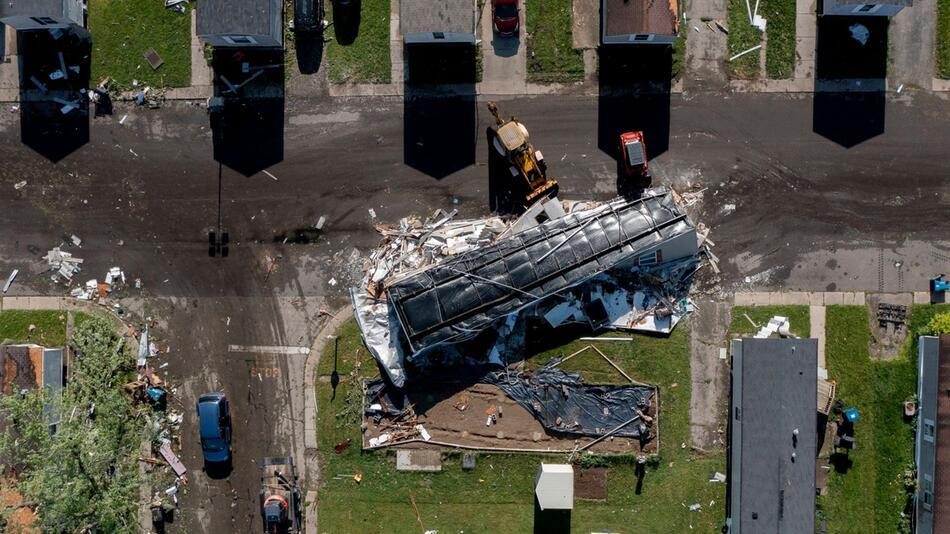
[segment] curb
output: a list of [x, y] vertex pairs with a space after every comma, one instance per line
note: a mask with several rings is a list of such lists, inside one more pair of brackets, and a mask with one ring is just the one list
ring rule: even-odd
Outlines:
[[332, 335], [344, 322], [352, 317], [352, 305], [348, 303], [333, 312], [333, 316], [318, 332], [305, 363], [305, 377], [304, 386], [306, 390], [305, 395], [304, 422], [305, 443], [304, 460], [304, 478], [308, 487], [305, 497], [306, 509], [304, 524], [306, 534], [316, 534], [318, 525], [316, 491], [320, 481], [320, 475], [317, 451], [317, 408], [315, 388], [317, 367], [322, 353], [329, 341], [328, 336]]

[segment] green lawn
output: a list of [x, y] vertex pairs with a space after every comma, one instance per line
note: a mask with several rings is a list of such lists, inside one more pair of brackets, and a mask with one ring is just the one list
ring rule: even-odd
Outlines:
[[[563, 456], [479, 454], [477, 468], [470, 472], [461, 471], [459, 455], [446, 452], [442, 473], [396, 473], [393, 454], [359, 452], [359, 428], [337, 416], [347, 402], [358, 402], [358, 397], [348, 396], [347, 374], [353, 367], [359, 350], [364, 371], [375, 367], [360, 340], [353, 320], [341, 327], [338, 345], [330, 343], [320, 361], [317, 391], [320, 458], [323, 481], [319, 489], [320, 532], [411, 532], [420, 530], [408, 496], [411, 488], [426, 529], [437, 529], [442, 532], [497, 532], [501, 523], [507, 533], [531, 532], [533, 523], [533, 483], [539, 461], [563, 461]], [[707, 482], [711, 472], [725, 472], [725, 459], [723, 450], [704, 455], [679, 446], [687, 442], [690, 392], [688, 324], [681, 324], [669, 339], [637, 336], [633, 343], [603, 342], [596, 345], [635, 379], [660, 385], [660, 452], [655, 461], [649, 463], [640, 496], [635, 494], [636, 480], [632, 456], [622, 456], [599, 460], [609, 465], [607, 502], [576, 501], [572, 519], [573, 530], [580, 532], [605, 529], [617, 532], [629, 531], [632, 517], [643, 532], [712, 532], [722, 526], [725, 485]], [[590, 381], [620, 382], [619, 375], [592, 350], [566, 361], [565, 368], [580, 371]], [[535, 368], [557, 354], [569, 354], [589, 344], [579, 341], [534, 356], [526, 364]], [[337, 369], [344, 378], [333, 401], [328, 377], [333, 368], [334, 349], [337, 355]], [[355, 444], [338, 456], [331, 447], [349, 437]], [[359, 472], [364, 476], [359, 486], [352, 479], [332, 480], [338, 474], [350, 475]], [[701, 502], [703, 510], [690, 513], [685, 506]]]
[[793, 78], [795, 63], [796, 13], [796, 0], [761, 0], [760, 13], [767, 21], [766, 74], [769, 79], [786, 79]]
[[937, 0], [937, 7], [936, 49], [936, 77], [944, 79], [950, 79], [950, 0]]
[[[762, 43], [761, 42], [761, 32], [750, 24], [745, 0], [730, 0], [728, 11], [729, 34], [727, 39], [728, 49], [728, 58]], [[761, 49], [749, 53], [729, 63], [730, 76], [737, 79], [755, 79], [759, 77], [760, 73], [759, 65]], [[767, 24], [772, 24], [770, 19]]]
[[335, 38], [326, 44], [325, 55], [329, 80], [334, 83], [389, 83], [391, 76], [390, 47], [390, 0], [362, 0], [353, 4], [362, 6], [358, 21], [354, 18], [334, 20], [334, 7], [327, 3], [327, 18], [333, 25], [328, 33]]
[[[112, 77], [119, 89], [131, 89], [133, 80], [137, 79], [142, 86], [147, 85], [155, 87], [185, 87], [190, 85], [191, 69], [190, 32], [190, 12], [194, 4], [189, 4], [189, 12], [183, 16], [173, 10], [164, 8], [162, 0], [90, 0], [88, 10], [88, 27], [93, 37], [92, 74], [92, 83], [96, 84], [105, 77]], [[154, 48], [165, 63], [154, 71], [142, 55], [148, 48]]]
[[[0, 341], [8, 339], [16, 343], [33, 343], [50, 347], [64, 347], [66, 340], [66, 312], [54, 311], [10, 310], [0, 313]], [[36, 328], [30, 333], [29, 326], [33, 324]]]
[[[903, 470], [913, 461], [914, 445], [913, 424], [903, 422], [901, 403], [916, 392], [916, 336], [911, 335], [897, 358], [885, 361], [869, 359], [868, 346], [871, 337], [867, 308], [863, 306], [829, 306], [827, 310], [826, 335], [826, 352], [829, 377], [837, 382], [837, 396], [848, 407], [857, 407], [862, 418], [855, 426], [858, 447], [849, 455], [854, 464], [845, 473], [831, 472], [827, 495], [819, 498], [820, 513], [825, 516], [829, 533], [891, 533], [900, 531], [902, 520], [900, 514], [906, 502], [902, 479]], [[911, 333], [923, 320], [924, 311], [913, 307]]]
[[729, 329], [732, 334], [743, 335], [751, 335], [758, 332], [759, 328], [754, 327], [744, 315], [748, 315], [759, 327], [763, 326], [774, 316], [781, 316], [788, 317], [791, 324], [791, 332], [803, 338], [810, 337], [810, 318], [809, 307], [804, 305], [790, 305], [788, 306], [736, 306], [732, 308], [732, 321]]
[[573, 48], [572, 33], [572, 0], [525, 0], [525, 11], [527, 39], [527, 81], [544, 83], [559, 82], [569, 82], [582, 80], [584, 75], [583, 51]]

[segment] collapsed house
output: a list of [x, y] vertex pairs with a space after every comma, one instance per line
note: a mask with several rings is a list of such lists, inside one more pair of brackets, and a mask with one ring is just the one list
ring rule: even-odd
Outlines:
[[[446, 215], [402, 233], [405, 238], [398, 244], [390, 238], [371, 258], [364, 287], [350, 291], [363, 340], [385, 374], [386, 382], [397, 389], [446, 369], [452, 374], [475, 373], [482, 382], [494, 382], [550, 429], [584, 435], [600, 435], [622, 422], [631, 423], [629, 405], [649, 406], [650, 392], [631, 386], [609, 392], [591, 389], [577, 377], [522, 374], [485, 374], [486, 369], [505, 369], [523, 359], [532, 344], [561, 332], [613, 330], [668, 333], [692, 308], [687, 297], [692, 278], [699, 267], [699, 244], [695, 227], [666, 188], [655, 188], [634, 199], [619, 198], [605, 203], [572, 203], [553, 200], [537, 205], [509, 225], [498, 219], [458, 221], [449, 227]], [[557, 404], [538, 408], [536, 398], [551, 380], [561, 391], [572, 391], [566, 398], [590, 398], [589, 419], [572, 424], [555, 424]], [[623, 396], [628, 411], [614, 413], [603, 405], [610, 396]], [[635, 437], [644, 427], [633, 423], [624, 434]], [[396, 402], [385, 411], [399, 413], [405, 403]]]

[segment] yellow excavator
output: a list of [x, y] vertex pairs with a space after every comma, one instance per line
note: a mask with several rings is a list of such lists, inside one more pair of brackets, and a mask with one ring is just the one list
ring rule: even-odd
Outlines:
[[530, 143], [528, 131], [524, 125], [516, 120], [514, 116], [506, 120], [499, 114], [496, 102], [488, 102], [488, 108], [497, 121], [493, 143], [494, 149], [506, 159], [510, 166], [509, 170], [513, 178], [521, 177], [527, 187], [527, 191], [525, 195], [526, 207], [540, 199], [556, 195], [558, 189], [557, 180], [546, 177], [546, 164], [540, 150], [536, 150]]

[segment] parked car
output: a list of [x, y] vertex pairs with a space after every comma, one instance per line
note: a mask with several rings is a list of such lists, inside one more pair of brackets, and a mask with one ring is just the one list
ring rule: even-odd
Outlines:
[[639, 131], [623, 133], [620, 138], [620, 145], [621, 159], [625, 177], [628, 179], [636, 180], [645, 186], [649, 185], [651, 178], [649, 171], [646, 147], [645, 146], [643, 133]]
[[515, 36], [519, 34], [520, 24], [518, 0], [492, 0], [492, 14], [493, 26], [496, 33], [501, 36]]
[[199, 419], [199, 427], [202, 450], [205, 462], [211, 464], [229, 463], [231, 459], [231, 448], [232, 430], [229, 401], [223, 392], [213, 392], [200, 395], [197, 404], [197, 412]]

